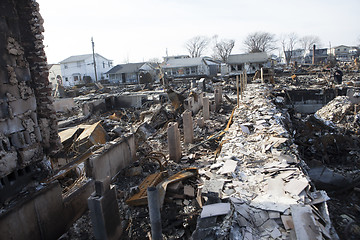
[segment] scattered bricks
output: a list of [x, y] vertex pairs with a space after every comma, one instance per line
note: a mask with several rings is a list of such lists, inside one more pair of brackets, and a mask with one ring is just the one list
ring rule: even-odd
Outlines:
[[193, 143], [194, 139], [193, 123], [192, 116], [192, 112], [189, 110], [185, 110], [183, 114], [183, 123], [184, 137], [184, 141], [186, 144], [189, 143]]
[[209, 99], [208, 97], [204, 97], [203, 100], [203, 116], [204, 120], [208, 120], [210, 115], [209, 114]]
[[28, 111], [29, 110], [35, 111], [36, 109], [36, 101], [35, 97], [31, 97], [30, 99], [24, 100], [20, 99], [12, 102], [9, 102], [9, 104], [13, 112], [13, 114], [14, 116], [22, 114]]
[[2, 151], [0, 153], [0, 178], [1, 178], [9, 174], [15, 170], [17, 166], [17, 152], [15, 151], [8, 152]]
[[181, 158], [182, 153], [181, 152], [180, 133], [179, 134], [178, 124], [175, 122], [171, 122], [170, 124], [169, 122], [167, 133], [168, 141], [169, 157], [170, 159], [176, 161], [174, 162], [179, 162]]

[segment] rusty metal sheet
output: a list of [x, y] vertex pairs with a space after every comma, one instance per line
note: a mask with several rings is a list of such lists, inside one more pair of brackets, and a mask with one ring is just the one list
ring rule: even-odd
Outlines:
[[156, 186], [158, 184], [163, 180], [166, 174], [166, 172], [158, 172], [160, 173], [155, 173], [148, 176], [145, 179], [139, 186], [139, 192], [133, 195], [133, 196], [126, 200], [127, 205], [136, 206], [146, 205], [147, 203], [147, 188], [150, 187]]
[[197, 175], [198, 173], [198, 169], [193, 167], [191, 168], [187, 168], [171, 176], [157, 185], [158, 192], [159, 194], [160, 206], [162, 206], [165, 198], [166, 190], [168, 184], [177, 182]]

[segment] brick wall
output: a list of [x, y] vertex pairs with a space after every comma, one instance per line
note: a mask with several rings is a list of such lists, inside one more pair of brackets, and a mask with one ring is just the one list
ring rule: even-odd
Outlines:
[[[57, 131], [57, 122], [51, 94], [51, 87], [48, 81], [48, 71], [43, 42], [43, 20], [40, 15], [38, 4], [33, 0], [1, 0], [0, 5], [0, 181], [0, 194], [5, 185], [8, 185], [25, 174], [31, 169], [44, 170], [39, 168], [46, 155], [52, 154], [59, 149], [60, 143]], [[27, 171], [23, 171], [26, 167]]]

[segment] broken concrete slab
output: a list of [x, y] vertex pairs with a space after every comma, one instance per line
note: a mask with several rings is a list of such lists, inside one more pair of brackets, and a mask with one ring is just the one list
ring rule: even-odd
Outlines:
[[212, 204], [203, 206], [203, 209], [200, 216], [202, 218], [212, 217], [214, 216], [225, 215], [229, 213], [230, 211], [230, 203], [214, 203], [216, 204]]

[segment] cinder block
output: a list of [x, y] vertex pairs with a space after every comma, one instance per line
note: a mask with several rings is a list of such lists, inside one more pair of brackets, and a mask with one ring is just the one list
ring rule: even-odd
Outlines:
[[18, 99], [20, 100], [13, 101], [9, 103], [9, 104], [12, 109], [14, 116], [25, 113], [25, 112], [29, 110], [34, 111], [36, 110], [36, 101], [35, 97], [31, 97], [26, 100]]
[[0, 121], [0, 132], [4, 134], [5, 135], [9, 135], [16, 132], [23, 131], [24, 129], [21, 119], [20, 119], [16, 117], [12, 119], [8, 119], [5, 121]]

